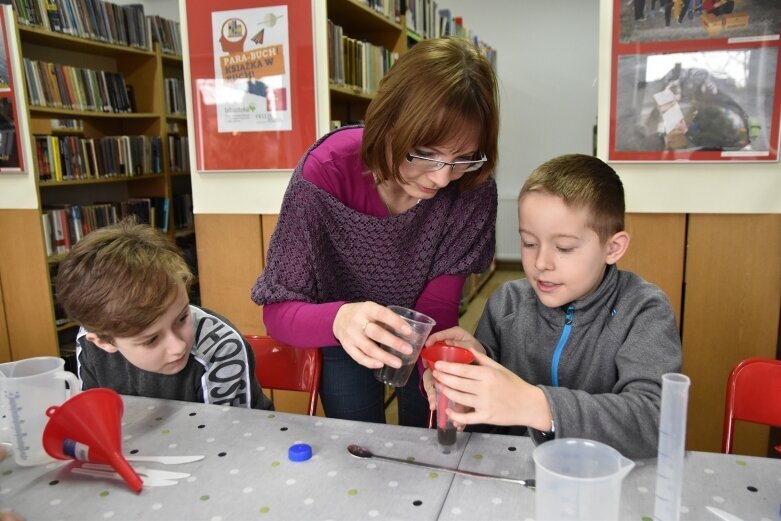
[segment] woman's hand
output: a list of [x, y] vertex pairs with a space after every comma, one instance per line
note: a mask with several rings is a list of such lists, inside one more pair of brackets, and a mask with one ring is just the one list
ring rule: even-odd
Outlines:
[[376, 369], [387, 365], [398, 368], [402, 365], [402, 360], [381, 348], [378, 344], [382, 344], [404, 355], [412, 354], [412, 347], [403, 339], [397, 336], [385, 327], [398, 331], [404, 335], [412, 335], [412, 329], [403, 318], [388, 308], [373, 302], [372, 301], [343, 304], [337, 312], [333, 326], [333, 333], [349, 356], [361, 365], [371, 369]]

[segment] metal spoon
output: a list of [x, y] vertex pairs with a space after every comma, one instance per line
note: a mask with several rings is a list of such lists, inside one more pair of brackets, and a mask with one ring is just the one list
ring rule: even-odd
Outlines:
[[355, 457], [365, 459], [372, 458], [397, 463], [411, 465], [439, 471], [443, 471], [466, 476], [492, 479], [519, 484], [528, 488], [534, 490], [536, 486], [534, 479], [529, 479], [523, 480], [487, 474], [430, 464], [384, 456], [376, 455], [369, 450], [361, 446], [352, 444], [347, 447], [348, 452]]

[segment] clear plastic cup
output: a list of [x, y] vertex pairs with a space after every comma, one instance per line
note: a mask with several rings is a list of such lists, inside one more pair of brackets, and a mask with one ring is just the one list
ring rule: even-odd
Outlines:
[[561, 438], [546, 442], [536, 447], [533, 453], [533, 458], [536, 468], [535, 517], [536, 521], [549, 521], [553, 520], [570, 521], [618, 521], [622, 480], [636, 464], [609, 446], [595, 441], [576, 438]]
[[373, 371], [376, 379], [392, 387], [403, 387], [407, 383], [417, 360], [421, 349], [435, 323], [433, 319], [417, 311], [399, 306], [392, 305], [387, 307], [402, 317], [412, 328], [412, 333], [405, 336], [384, 324], [385, 328], [409, 343], [413, 350], [411, 354], [403, 354], [383, 344], [379, 344], [382, 349], [401, 359], [402, 363], [401, 367], [397, 368], [387, 365]]

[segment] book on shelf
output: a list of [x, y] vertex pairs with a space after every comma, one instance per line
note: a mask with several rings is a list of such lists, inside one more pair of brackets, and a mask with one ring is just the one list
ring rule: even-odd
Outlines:
[[148, 29], [149, 23], [141, 4], [118, 5], [100, 0], [12, 0], [20, 24], [36, 27], [73, 36], [132, 47], [145, 50], [152, 50], [152, 36]]
[[40, 181], [57, 181], [81, 179], [95, 179], [114, 176], [136, 176], [162, 173], [162, 161], [161, 138], [157, 136], [108, 136], [100, 138], [84, 138], [79, 136], [35, 135], [34, 139], [39, 177]]
[[167, 233], [170, 210], [170, 200], [164, 197], [149, 197], [145, 198], [131, 198], [123, 201], [98, 203], [82, 205], [45, 205], [41, 216], [46, 246], [47, 256], [65, 253], [82, 238], [92, 231], [117, 222], [130, 216], [135, 216], [137, 222], [152, 225]]
[[121, 113], [135, 111], [135, 102], [131, 100], [124, 77], [121, 73], [74, 67], [24, 58], [23, 61], [30, 104], [36, 106]]

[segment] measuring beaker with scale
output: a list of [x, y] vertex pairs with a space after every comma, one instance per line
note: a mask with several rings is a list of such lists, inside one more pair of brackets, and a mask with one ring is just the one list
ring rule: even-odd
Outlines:
[[535, 521], [618, 521], [622, 479], [634, 468], [635, 463], [622, 455], [612, 447], [596, 441], [576, 438], [562, 438], [549, 441], [536, 447], [533, 454], [536, 470]]
[[4, 417], [4, 421], [10, 428], [10, 441], [15, 462], [19, 465], [31, 466], [54, 461], [44, 450], [42, 442], [42, 434], [48, 419], [46, 412], [48, 407], [61, 404], [72, 395], [78, 392], [80, 386], [76, 375], [64, 370], [64, 360], [57, 357], [36, 357], [12, 362], [0, 364], [0, 412]]

